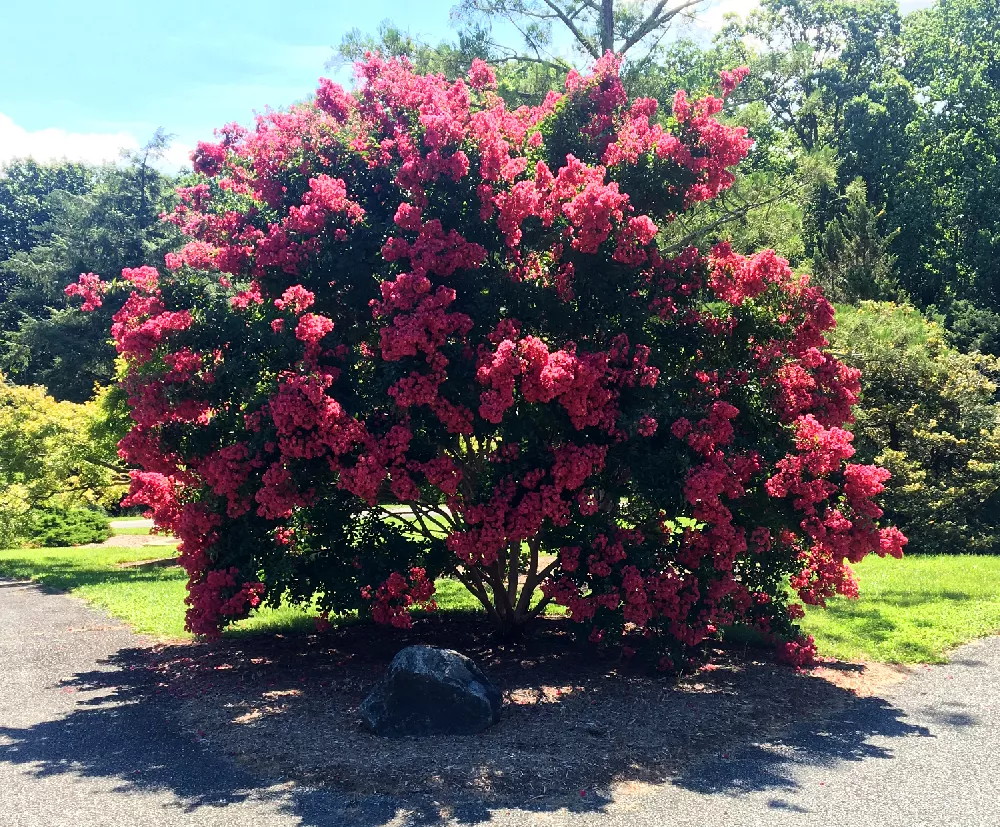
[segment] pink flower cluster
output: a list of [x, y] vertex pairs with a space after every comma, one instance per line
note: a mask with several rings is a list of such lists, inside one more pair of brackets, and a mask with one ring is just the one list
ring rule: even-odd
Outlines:
[[410, 612], [415, 609], [435, 611], [437, 606], [433, 599], [435, 587], [433, 581], [427, 578], [426, 571], [419, 567], [412, 567], [407, 576], [395, 571], [373, 591], [370, 586], [365, 586], [361, 591], [362, 597], [372, 602], [371, 610], [373, 620], [377, 623], [405, 629], [411, 627], [412, 623]]
[[88, 312], [93, 311], [102, 306], [101, 296], [108, 291], [109, 285], [101, 280], [97, 274], [91, 273], [81, 273], [77, 283], [68, 285], [63, 292], [68, 296], [81, 296], [83, 300], [82, 310]]

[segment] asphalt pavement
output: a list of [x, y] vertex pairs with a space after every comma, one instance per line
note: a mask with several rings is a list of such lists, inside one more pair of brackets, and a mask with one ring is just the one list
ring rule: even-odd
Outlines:
[[814, 827], [1000, 827], [1000, 638], [989, 638], [957, 649], [948, 665], [926, 668], [878, 698], [862, 698], [823, 724], [794, 728], [780, 740], [749, 745], [740, 751], [703, 762], [669, 784], [641, 788], [615, 799], [590, 796], [568, 808], [539, 805], [518, 810], [489, 810], [480, 804], [429, 800], [414, 806], [384, 798], [355, 798], [248, 774], [203, 740], [184, 732], [172, 719], [171, 701], [152, 697], [140, 650], [149, 642], [74, 598], [46, 592], [37, 586], [0, 580], [0, 827], [172, 827], [185, 824], [209, 827], [421, 827], [432, 825], [569, 825], [573, 827]]

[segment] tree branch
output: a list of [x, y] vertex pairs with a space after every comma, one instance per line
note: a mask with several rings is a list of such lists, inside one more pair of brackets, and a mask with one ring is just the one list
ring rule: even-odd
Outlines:
[[522, 591], [514, 614], [518, 616], [526, 612], [530, 605], [530, 601], [533, 594], [538, 585], [545, 581], [549, 575], [559, 565], [559, 559], [556, 558], [540, 572], [528, 575]]
[[746, 216], [753, 209], [760, 208], [787, 198], [795, 190], [787, 190], [763, 201], [748, 204], [724, 214], [714, 221], [693, 231], [664, 249], [664, 253], [674, 253], [682, 250], [689, 246], [691, 242], [700, 237], [725, 224]]
[[686, 9], [701, 4], [705, 0], [687, 0], [675, 8], [664, 10], [669, 0], [660, 0], [640, 26], [625, 41], [618, 54], [623, 55], [641, 40], [654, 30], [663, 26]]
[[558, 71], [565, 72], [570, 68], [567, 64], [553, 61], [542, 58], [519, 55], [515, 55], [508, 57], [495, 59], [494, 63], [521, 62], [526, 62], [538, 64], [554, 69]]
[[[576, 25], [571, 17], [570, 17], [552, 0], [543, 0], [546, 6], [550, 8], [564, 25], [567, 27], [577, 40], [595, 60], [601, 57], [598, 51]], [[695, 2], [700, 2], [700, 0], [695, 0]]]
[[463, 572], [456, 568], [453, 573], [479, 601], [484, 607], [488, 615], [496, 625], [501, 625], [501, 619], [497, 611], [491, 602], [482, 579], [474, 569], [467, 569]]

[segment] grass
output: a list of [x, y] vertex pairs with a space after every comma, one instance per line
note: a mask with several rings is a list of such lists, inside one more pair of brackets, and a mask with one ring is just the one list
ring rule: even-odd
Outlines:
[[[802, 624], [804, 631], [815, 636], [821, 654], [845, 660], [908, 663], [945, 661], [948, 650], [964, 642], [1000, 631], [1000, 557], [942, 555], [909, 557], [901, 561], [871, 557], [856, 567], [862, 595], [858, 600], [832, 599], [826, 610], [809, 608]], [[122, 567], [118, 565], [173, 553], [170, 546], [136, 548], [108, 547], [49, 549], [20, 549], [0, 551], [0, 576], [32, 580], [79, 597], [121, 619], [138, 632], [165, 639], [189, 637], [183, 630], [185, 575], [178, 567]], [[313, 629], [315, 612], [302, 607], [265, 608], [253, 616], [234, 625], [227, 634], [284, 633]], [[436, 600], [443, 611], [477, 611], [481, 607], [456, 580], [442, 579], [437, 582]]]
[[855, 567], [862, 596], [857, 600], [836, 599], [830, 601], [826, 610], [809, 608], [801, 624], [805, 632], [814, 635], [821, 654], [845, 660], [880, 661], [894, 663], [938, 663], [947, 661], [947, 651], [965, 642], [1000, 631], [1000, 557], [957, 555], [915, 555], [899, 561], [889, 558], [870, 557]]
[[149, 536], [151, 529], [147, 527], [116, 527], [112, 529], [112, 536], [132, 535], [135, 536]]
[[125, 621], [136, 631], [162, 638], [185, 637], [183, 622], [186, 577], [179, 568], [119, 568], [118, 563], [140, 561], [159, 554], [167, 555], [172, 552], [172, 547], [144, 548], [96, 547], [91, 548], [17, 549], [0, 551], [0, 575], [18, 579], [32, 579], [48, 587], [71, 593]]
[[[186, 574], [178, 567], [123, 567], [119, 565], [172, 554], [173, 546], [156, 546], [135, 548], [114, 547], [29, 549], [0, 550], [0, 576], [18, 579], [31, 579], [48, 587], [73, 594], [125, 621], [137, 632], [163, 639], [188, 638], [184, 625]], [[250, 617], [232, 625], [226, 634], [288, 633], [313, 629], [316, 613], [304, 607], [282, 606], [275, 609], [265, 607]], [[481, 611], [479, 604], [460, 583], [449, 579], [439, 579], [436, 584], [436, 600], [443, 611]]]
[[[46, 586], [73, 594], [125, 621], [135, 631], [162, 639], [190, 638], [184, 630], [186, 574], [178, 567], [120, 567], [121, 563], [134, 562], [172, 553], [172, 547], [135, 548], [100, 547], [94, 548], [23, 549], [0, 551], [0, 576], [33, 580]], [[261, 632], [291, 631], [300, 628], [313, 628], [315, 614], [297, 607], [282, 607], [278, 609], [264, 609], [254, 616], [234, 625], [232, 633], [243, 634]]]

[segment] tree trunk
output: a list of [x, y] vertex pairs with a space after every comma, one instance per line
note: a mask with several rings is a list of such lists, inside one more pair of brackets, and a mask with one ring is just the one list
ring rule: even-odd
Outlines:
[[[551, 600], [543, 597], [535, 606], [531, 605], [535, 591], [548, 577], [555, 568], [555, 561], [542, 569], [540, 565], [538, 541], [529, 541], [530, 553], [526, 568], [523, 572], [519, 564], [520, 548], [507, 549], [507, 554], [487, 569], [478, 566], [466, 567], [458, 573], [459, 578], [484, 607], [498, 637], [502, 640], [516, 640], [522, 637], [526, 628], [543, 611]], [[520, 583], [520, 575], [524, 574], [524, 582]]]
[[602, 56], [609, 51], [614, 51], [614, 0], [602, 0], [601, 11], [601, 52]]

